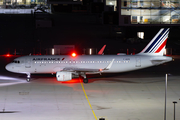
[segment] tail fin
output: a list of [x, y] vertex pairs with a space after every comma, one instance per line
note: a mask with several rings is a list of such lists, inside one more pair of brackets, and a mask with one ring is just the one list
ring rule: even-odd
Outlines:
[[140, 54], [147, 55], [163, 55], [163, 53], [165, 49], [166, 44], [169, 32], [169, 28], [162, 28], [149, 43], [139, 54], [142, 55]]

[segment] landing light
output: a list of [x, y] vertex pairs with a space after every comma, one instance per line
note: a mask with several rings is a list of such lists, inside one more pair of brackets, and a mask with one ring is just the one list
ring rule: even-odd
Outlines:
[[76, 53], [72, 53], [71, 55], [72, 57], [76, 57], [77, 56]]

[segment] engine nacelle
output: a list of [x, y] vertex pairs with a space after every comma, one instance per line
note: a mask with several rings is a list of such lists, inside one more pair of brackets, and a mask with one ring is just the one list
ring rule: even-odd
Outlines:
[[72, 73], [70, 72], [57, 72], [56, 75], [57, 81], [68, 81], [72, 79]]

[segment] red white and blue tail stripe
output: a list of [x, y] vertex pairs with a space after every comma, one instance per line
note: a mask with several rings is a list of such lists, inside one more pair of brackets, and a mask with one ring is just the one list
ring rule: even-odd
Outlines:
[[170, 29], [168, 28], [162, 28], [149, 43], [139, 54], [154, 55], [163, 55], [163, 53], [165, 49], [166, 44], [169, 32]]

